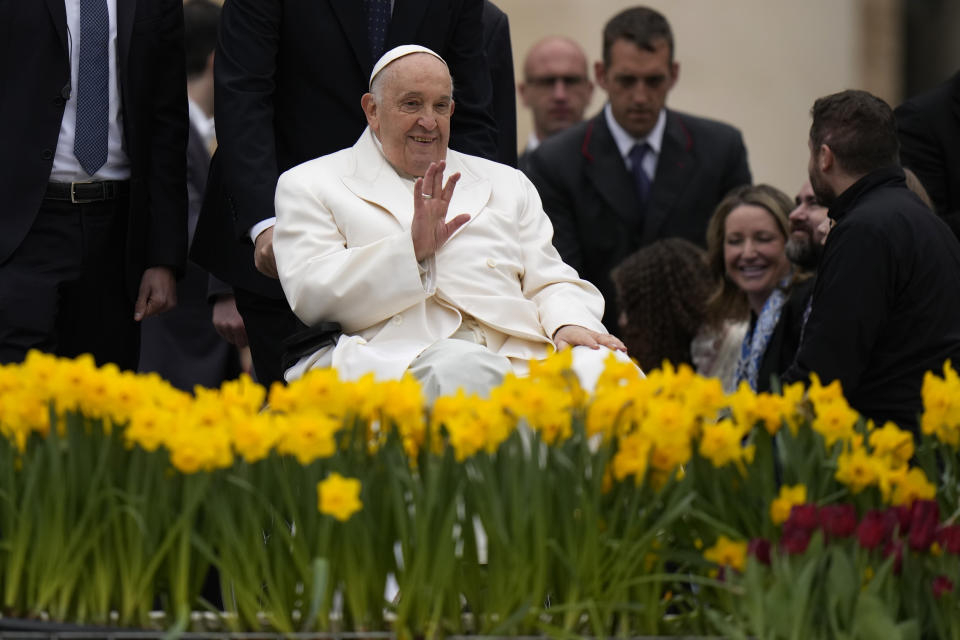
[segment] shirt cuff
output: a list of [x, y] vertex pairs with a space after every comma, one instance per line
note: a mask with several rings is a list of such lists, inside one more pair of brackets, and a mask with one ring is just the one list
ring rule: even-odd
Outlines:
[[436, 262], [435, 255], [432, 255], [427, 258], [417, 263], [422, 285], [425, 291], [429, 295], [434, 295], [436, 287]]
[[276, 217], [272, 217], [261, 221], [252, 226], [249, 233], [251, 242], [255, 244], [257, 237], [265, 230], [276, 225]]

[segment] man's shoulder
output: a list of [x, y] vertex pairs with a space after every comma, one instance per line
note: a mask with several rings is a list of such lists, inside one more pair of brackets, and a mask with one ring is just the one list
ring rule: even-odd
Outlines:
[[576, 124], [542, 141], [536, 149], [526, 153], [525, 166], [569, 167], [576, 163], [578, 158], [584, 157], [583, 150], [592, 141], [594, 132], [597, 126], [598, 118], [594, 117]]
[[685, 130], [694, 138], [708, 138], [720, 141], [742, 140], [741, 131], [736, 127], [728, 123], [719, 120], [668, 109], [667, 114], [667, 127], [678, 126]]
[[958, 72], [945, 82], [929, 90], [909, 98], [895, 109], [895, 114], [899, 120], [911, 116], [919, 116], [924, 117], [928, 115], [930, 111], [942, 110], [948, 110], [953, 99], [960, 98], [960, 72]]
[[283, 182], [308, 180], [314, 182], [337, 178], [352, 171], [356, 163], [354, 148], [350, 147], [309, 160], [292, 167], [281, 174], [280, 178]]
[[905, 186], [897, 185], [881, 185], [866, 192], [842, 217], [842, 230], [855, 237], [865, 237], [869, 236], [886, 244], [897, 244], [915, 238], [918, 232], [922, 235], [937, 234], [943, 231], [941, 221], [919, 199], [916, 195]]
[[448, 149], [447, 153], [448, 160], [453, 157], [464, 167], [479, 177], [490, 180], [496, 184], [506, 180], [516, 179], [523, 176], [522, 172], [511, 166], [485, 158], [457, 151], [452, 149]]

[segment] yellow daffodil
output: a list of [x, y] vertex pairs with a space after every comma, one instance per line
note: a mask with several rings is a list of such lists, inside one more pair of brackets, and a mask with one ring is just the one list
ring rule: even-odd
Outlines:
[[789, 517], [793, 506], [805, 504], [807, 500], [807, 490], [805, 486], [801, 484], [789, 486], [785, 485], [781, 487], [778, 497], [771, 502], [770, 509], [770, 517], [773, 524], [778, 526], [785, 522]]
[[347, 521], [352, 515], [361, 510], [363, 505], [360, 499], [361, 483], [358, 479], [344, 477], [334, 471], [325, 479], [317, 484], [318, 504], [318, 510], [325, 515], [329, 515], [342, 522]]
[[742, 444], [744, 433], [742, 428], [729, 419], [724, 419], [718, 423], [704, 425], [699, 444], [699, 452], [701, 456], [709, 460], [713, 466], [719, 468], [732, 463], [739, 463], [742, 469], [742, 463], [752, 461], [755, 447], [751, 444], [745, 448]]
[[908, 431], [899, 428], [891, 422], [886, 422], [882, 428], [873, 430], [870, 434], [868, 441], [875, 456], [888, 457], [901, 464], [906, 464], [914, 456], [914, 441], [913, 434]]
[[868, 487], [878, 483], [882, 462], [872, 456], [865, 448], [860, 447], [839, 453], [837, 461], [837, 470], [835, 474], [836, 481], [843, 483], [855, 494], [859, 493]]
[[315, 460], [332, 457], [337, 449], [336, 434], [343, 428], [343, 423], [340, 419], [326, 415], [318, 414], [297, 413], [286, 417], [285, 424], [276, 446], [278, 453], [293, 456], [303, 465], [309, 464]]
[[720, 566], [726, 566], [742, 572], [745, 567], [748, 546], [746, 541], [736, 541], [729, 538], [722, 534], [713, 546], [707, 549], [703, 552], [703, 556], [707, 561], [712, 562]]
[[587, 410], [586, 425], [586, 432], [589, 437], [599, 434], [606, 440], [616, 434], [618, 425], [630, 419], [624, 410], [632, 403], [633, 399], [630, 393], [630, 387], [624, 386], [609, 387], [604, 391], [595, 395]]
[[825, 447], [829, 450], [836, 442], [849, 440], [856, 435], [855, 426], [859, 416], [856, 411], [849, 407], [846, 401], [842, 398], [832, 400], [828, 403], [821, 403], [816, 409], [816, 415], [811, 425], [812, 429], [821, 434], [824, 439]]
[[897, 484], [894, 489], [891, 502], [894, 505], [910, 505], [916, 500], [929, 500], [935, 498], [936, 494], [936, 486], [930, 482], [922, 470], [918, 468], [912, 468], [907, 472]]
[[640, 431], [636, 431], [619, 439], [617, 451], [612, 460], [612, 472], [615, 479], [621, 481], [628, 476], [633, 476], [637, 485], [643, 482], [648, 467], [652, 444], [648, 436]]

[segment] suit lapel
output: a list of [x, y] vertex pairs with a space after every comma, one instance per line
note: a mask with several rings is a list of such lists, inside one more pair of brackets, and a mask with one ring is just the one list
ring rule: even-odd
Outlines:
[[641, 244], [647, 244], [655, 240], [664, 222], [682, 199], [684, 190], [696, 168], [693, 154], [691, 153], [693, 141], [680, 119], [672, 112], [667, 111], [667, 119], [661, 151], [646, 212]]
[[121, 92], [122, 93], [126, 71], [134, 20], [136, 12], [137, 0], [118, 0], [117, 5], [118, 59], [118, 75]]
[[[367, 128], [354, 147], [356, 155], [356, 169], [352, 175], [345, 176], [342, 180], [345, 186], [358, 197], [387, 211], [405, 228], [409, 228], [413, 214], [413, 203], [411, 194], [402, 179], [386, 160], [375, 144], [372, 132]], [[448, 151], [446, 178], [459, 170], [461, 175], [448, 211], [448, 219], [465, 212], [471, 215], [471, 221], [481, 214], [490, 196], [490, 182], [472, 173], [460, 160], [456, 152]]]
[[587, 126], [580, 152], [586, 157], [585, 174], [600, 195], [611, 209], [627, 223], [629, 228], [636, 228], [639, 218], [640, 204], [637, 196], [635, 183], [626, 168], [625, 163], [608, 128], [602, 111]]
[[61, 43], [65, 54], [69, 57], [67, 34], [66, 12], [64, 0], [45, 0], [51, 15], [52, 20]]
[[340, 23], [342, 30], [349, 42], [359, 64], [364, 73], [369, 74], [372, 70], [374, 62], [371, 57], [366, 16], [363, 9], [363, 4], [361, 0], [329, 0], [332, 9]]

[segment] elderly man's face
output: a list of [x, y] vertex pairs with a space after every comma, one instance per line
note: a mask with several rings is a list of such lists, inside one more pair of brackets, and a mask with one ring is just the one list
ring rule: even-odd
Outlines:
[[395, 169], [413, 176], [423, 176], [430, 164], [444, 160], [449, 139], [450, 121], [454, 108], [451, 79], [446, 66], [433, 55], [422, 53], [415, 53], [396, 60], [380, 73], [387, 73], [379, 99], [369, 94], [364, 96], [363, 105], [370, 126], [380, 141], [386, 158]]
[[812, 268], [816, 266], [821, 252], [820, 243], [816, 241], [818, 227], [827, 219], [827, 208], [819, 205], [809, 180], [801, 188], [795, 199], [796, 205], [789, 215], [790, 225], [790, 236], [787, 246], [788, 257], [795, 263], [803, 267]]

